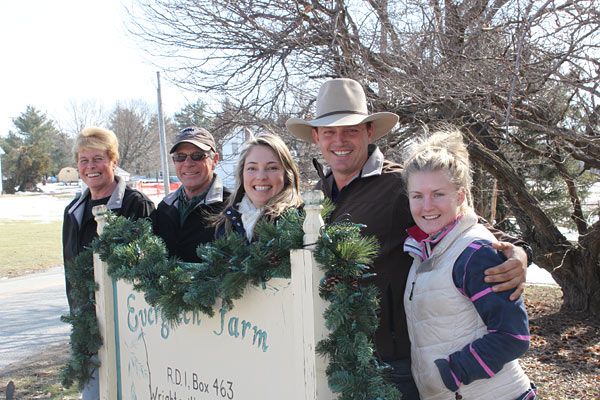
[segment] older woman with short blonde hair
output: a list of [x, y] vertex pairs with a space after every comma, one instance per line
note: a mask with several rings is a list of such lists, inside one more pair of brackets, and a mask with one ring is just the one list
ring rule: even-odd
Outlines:
[[[94, 307], [90, 304], [76, 304], [71, 295], [70, 269], [75, 267], [74, 258], [86, 248], [97, 235], [97, 229], [95, 220], [92, 214], [92, 207], [99, 205], [105, 205], [110, 212], [133, 219], [148, 217], [155, 208], [153, 202], [142, 193], [128, 187], [123, 179], [115, 174], [119, 159], [118, 146], [118, 140], [113, 131], [97, 127], [90, 127], [82, 130], [75, 140], [73, 152], [81, 180], [87, 185], [86, 189], [79, 195], [65, 208], [63, 224], [63, 255], [65, 270], [67, 297], [71, 315], [86, 307]], [[98, 383], [96, 370], [95, 377], [85, 386], [82, 399], [98, 399]]]
[[86, 149], [96, 149], [105, 150], [108, 156], [111, 160], [118, 161], [119, 159], [119, 144], [115, 133], [110, 130], [98, 127], [89, 127], [82, 130], [80, 134], [76, 137], [73, 149], [73, 153], [76, 163], [78, 163], [78, 155], [81, 150]]

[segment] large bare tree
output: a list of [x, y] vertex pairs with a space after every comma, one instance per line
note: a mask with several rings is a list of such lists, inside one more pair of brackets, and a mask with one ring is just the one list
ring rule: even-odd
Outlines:
[[77, 136], [84, 128], [92, 126], [97, 126], [101, 127], [106, 125], [107, 119], [107, 113], [103, 105], [100, 101], [92, 99], [88, 99], [77, 102], [78, 101], [70, 101], [68, 106], [65, 108], [67, 117], [60, 125], [60, 128], [71, 137]]
[[141, 101], [131, 101], [126, 104], [118, 103], [109, 116], [109, 127], [117, 136], [119, 141], [120, 167], [135, 175], [153, 174], [157, 171], [161, 171], [160, 151], [158, 129], [158, 122], [156, 114], [152, 112], [150, 106]]
[[[316, 91], [324, 79], [343, 76], [357, 79], [365, 86], [373, 111], [389, 110], [401, 115], [397, 130], [379, 141], [388, 157], [401, 161], [401, 153], [411, 139], [443, 122], [460, 126], [468, 139], [471, 158], [477, 164], [476, 203], [479, 211], [503, 223], [514, 221], [521, 235], [533, 245], [536, 263], [551, 272], [565, 293], [564, 308], [600, 314], [600, 226], [597, 209], [585, 209], [583, 191], [600, 171], [599, 93], [600, 51], [600, 4], [591, 0], [574, 1], [492, 0], [347, 0], [211, 0], [140, 0], [132, 10], [132, 29], [154, 54], [171, 57], [168, 76], [184, 87], [227, 97], [248, 114], [281, 130], [285, 116], [292, 114], [310, 118]], [[539, 183], [558, 180], [565, 194], [577, 240], [568, 240], [558, 227], [564, 220], [549, 211], [557, 205], [546, 197]]]

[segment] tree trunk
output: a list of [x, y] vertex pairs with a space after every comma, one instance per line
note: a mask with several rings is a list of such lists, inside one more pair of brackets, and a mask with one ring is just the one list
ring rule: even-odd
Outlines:
[[571, 312], [582, 312], [600, 315], [600, 267], [598, 264], [598, 260], [590, 256], [587, 251], [581, 250], [572, 250], [566, 254], [561, 265], [552, 271], [552, 276], [561, 287], [564, 295], [562, 309]]
[[600, 267], [599, 263], [600, 245], [600, 221], [591, 226], [587, 231], [586, 235], [579, 236], [579, 243], [570, 243], [556, 227], [550, 218], [544, 213], [536, 199], [527, 192], [521, 178], [510, 165], [496, 156], [492, 150], [486, 148], [478, 141], [472, 140], [468, 146], [470, 156], [473, 161], [485, 167], [498, 181], [499, 188], [505, 190], [513, 212], [518, 220], [525, 239], [532, 247], [536, 264], [550, 272], [562, 289], [564, 294], [563, 309], [571, 311], [578, 311], [600, 315]]

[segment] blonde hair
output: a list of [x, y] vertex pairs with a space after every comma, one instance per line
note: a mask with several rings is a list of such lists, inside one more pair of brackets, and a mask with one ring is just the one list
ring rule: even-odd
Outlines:
[[459, 189], [464, 188], [466, 201], [460, 206], [460, 212], [463, 213], [467, 207], [472, 207], [472, 198], [471, 193], [472, 177], [468, 152], [466, 147], [463, 141], [461, 132], [455, 128], [445, 128], [434, 133], [428, 137], [420, 140], [411, 147], [409, 157], [405, 162], [402, 174], [405, 184], [407, 184], [410, 174], [417, 172], [424, 172], [447, 171], [451, 182]]
[[118, 146], [118, 140], [115, 134], [110, 130], [98, 127], [89, 127], [83, 129], [76, 138], [73, 147], [73, 153], [76, 164], [78, 161], [78, 153], [84, 149], [94, 149], [106, 151], [111, 161], [118, 161], [119, 157]]
[[[250, 140], [245, 143], [235, 170], [236, 184], [235, 190], [229, 198], [226, 207], [234, 206], [241, 201], [245, 193], [243, 178], [244, 166], [250, 150], [257, 146], [264, 146], [270, 148], [275, 154], [283, 167], [284, 173], [284, 185], [282, 191], [271, 198], [265, 206], [261, 217], [265, 217], [271, 220], [275, 219], [288, 209], [294, 207], [300, 207], [303, 203], [299, 193], [300, 187], [298, 170], [291, 154], [287, 146], [283, 140], [277, 136], [272, 134], [263, 134]], [[216, 217], [214, 222], [217, 227], [224, 224], [227, 232], [231, 231], [231, 223], [223, 212]]]

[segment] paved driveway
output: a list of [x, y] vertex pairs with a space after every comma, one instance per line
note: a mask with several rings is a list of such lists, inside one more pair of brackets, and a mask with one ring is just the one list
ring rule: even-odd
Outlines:
[[51, 345], [68, 341], [71, 326], [60, 321], [60, 316], [67, 313], [68, 308], [65, 290], [63, 267], [59, 266], [43, 273], [39, 273], [16, 278], [0, 280], [0, 370], [11, 363], [25, 359]]

